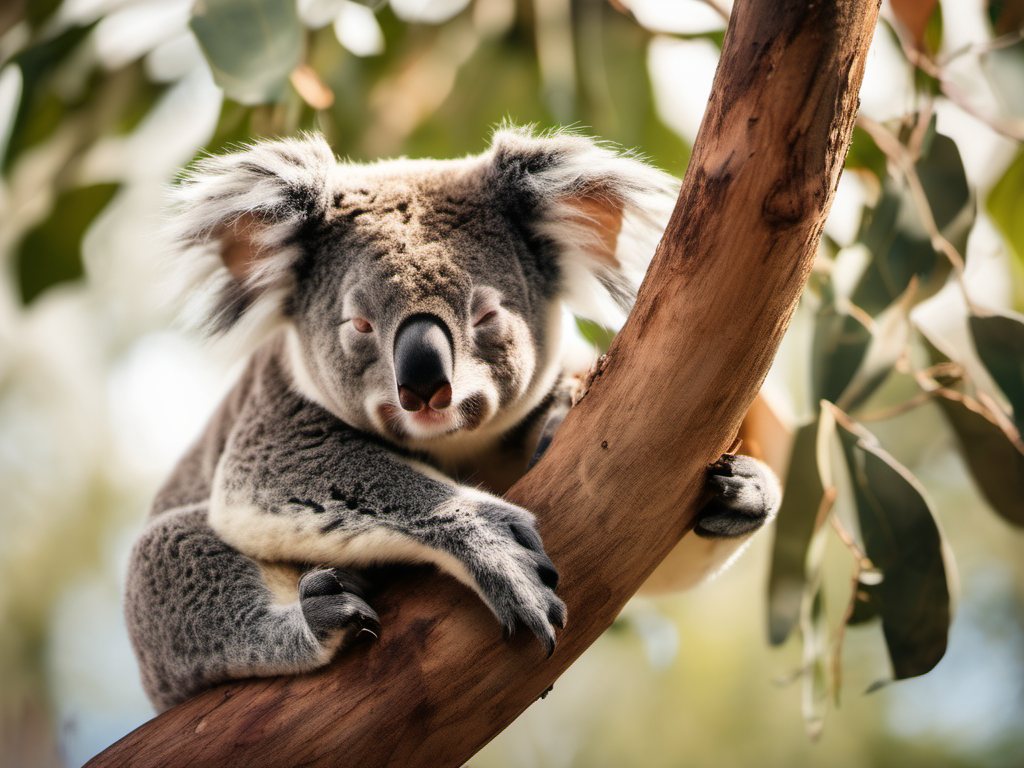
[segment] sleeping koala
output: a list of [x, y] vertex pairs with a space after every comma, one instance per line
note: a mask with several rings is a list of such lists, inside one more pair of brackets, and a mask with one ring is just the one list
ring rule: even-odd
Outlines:
[[[339, 163], [320, 136], [258, 144], [241, 152], [202, 160], [180, 185], [174, 219], [180, 261], [191, 269], [191, 294], [210, 333], [238, 331], [260, 341], [239, 381], [158, 494], [147, 525], [131, 554], [125, 613], [147, 693], [159, 711], [229, 678], [304, 672], [324, 665], [350, 637], [380, 629], [359, 571], [392, 562], [432, 563], [475, 590], [508, 633], [524, 624], [551, 654], [567, 611], [555, 593], [559, 574], [544, 550], [533, 515], [497, 496], [525, 472], [539, 444], [545, 445], [569, 405], [569, 387], [563, 363], [563, 307], [606, 323], [627, 311], [674, 202], [677, 184], [665, 174], [580, 136], [564, 133], [542, 138], [503, 128], [482, 155], [448, 161], [398, 160], [368, 165]], [[714, 496], [696, 523], [704, 553], [687, 565], [705, 573], [775, 512], [779, 489], [763, 465], [743, 457], [726, 457], [708, 473]]]

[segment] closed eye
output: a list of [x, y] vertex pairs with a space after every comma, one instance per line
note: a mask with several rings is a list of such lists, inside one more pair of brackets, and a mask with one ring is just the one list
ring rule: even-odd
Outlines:
[[473, 323], [474, 328], [490, 322], [494, 320], [497, 316], [497, 310], [490, 310], [484, 314]]

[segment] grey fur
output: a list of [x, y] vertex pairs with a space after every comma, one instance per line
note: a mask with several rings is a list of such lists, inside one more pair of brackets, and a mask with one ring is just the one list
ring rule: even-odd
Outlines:
[[[388, 562], [432, 562], [475, 589], [508, 633], [524, 624], [550, 653], [567, 614], [556, 594], [558, 571], [545, 553], [532, 514], [480, 488], [500, 493], [524, 472], [540, 440], [545, 446], [567, 408], [559, 335], [563, 304], [602, 320], [631, 298], [671, 208], [677, 186], [664, 174], [579, 136], [561, 134], [542, 138], [506, 128], [483, 155], [452, 161], [392, 161], [366, 166], [337, 163], [321, 138], [260, 143], [242, 152], [201, 161], [180, 186], [173, 228], [198, 323], [213, 333], [241, 332], [260, 342], [239, 381], [158, 494], [148, 524], [132, 553], [125, 611], [148, 695], [162, 710], [219, 681], [237, 677], [301, 672], [325, 664], [334, 652], [362, 630], [376, 635], [377, 621], [357, 571]], [[451, 405], [411, 412], [400, 407], [395, 378], [395, 333], [408, 317], [427, 315], [445, 331], [451, 354], [437, 370], [450, 371]], [[705, 526], [711, 535], [746, 535], [773, 510], [749, 512], [745, 494], [720, 502], [743, 515], [745, 523], [731, 527], [719, 504]], [[611, 251], [601, 223], [608, 214], [622, 225]], [[757, 472], [736, 477], [754, 487], [754, 507], [759, 504]], [[449, 347], [435, 343], [424, 354]]]

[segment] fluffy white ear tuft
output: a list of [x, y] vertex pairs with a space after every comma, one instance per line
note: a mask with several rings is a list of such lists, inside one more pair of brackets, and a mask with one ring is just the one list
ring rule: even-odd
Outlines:
[[504, 127], [495, 133], [491, 148], [496, 169], [518, 185], [525, 185], [542, 204], [536, 233], [558, 245], [563, 299], [574, 313], [613, 327], [624, 321], [672, 211], [679, 189], [679, 181], [631, 154], [620, 152], [589, 138], [565, 131], [545, 136], [534, 136], [527, 130]]
[[338, 163], [326, 141], [316, 133], [300, 139], [261, 142], [235, 153], [204, 158], [185, 174], [174, 191], [169, 230], [181, 291], [186, 297], [188, 319], [210, 334], [222, 333], [236, 327], [243, 318], [248, 333], [263, 332], [283, 320], [282, 308], [292, 287], [291, 268], [301, 253], [294, 240], [303, 227], [322, 221], [329, 207], [333, 175]]

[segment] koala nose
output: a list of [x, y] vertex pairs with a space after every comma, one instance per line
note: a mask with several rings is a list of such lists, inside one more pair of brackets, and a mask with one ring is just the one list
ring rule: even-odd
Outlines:
[[431, 315], [415, 315], [404, 321], [396, 334], [394, 348], [395, 374], [401, 407], [406, 411], [415, 412], [427, 407], [437, 411], [443, 410], [450, 405], [452, 398], [451, 378], [453, 363], [453, 346], [450, 331], [440, 319]]

